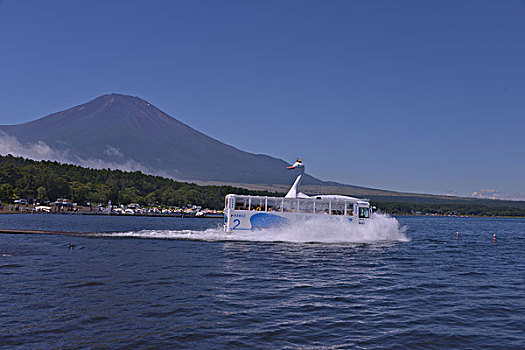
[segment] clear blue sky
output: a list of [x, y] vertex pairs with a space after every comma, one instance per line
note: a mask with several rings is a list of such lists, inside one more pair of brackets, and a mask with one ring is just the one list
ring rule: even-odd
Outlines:
[[525, 2], [517, 0], [497, 1], [128, 1], [8, 1], [0, 1], [0, 124], [18, 124], [76, 105], [111, 91], [139, 96], [200, 131], [246, 151], [269, 154], [292, 162], [297, 155], [304, 158], [309, 173], [322, 179], [372, 187], [415, 192], [469, 194], [483, 188], [525, 194]]

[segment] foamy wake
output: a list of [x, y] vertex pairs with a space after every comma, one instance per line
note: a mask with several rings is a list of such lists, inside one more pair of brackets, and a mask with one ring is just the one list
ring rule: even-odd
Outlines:
[[101, 234], [102, 236], [165, 239], [204, 240], [205, 241], [246, 241], [269, 242], [292, 242], [351, 243], [396, 242], [407, 242], [411, 240], [405, 235], [406, 227], [401, 227], [395, 218], [381, 214], [373, 214], [372, 219], [364, 225], [358, 225], [343, 221], [330, 220], [324, 217], [317, 218], [293, 225], [269, 229], [249, 231], [237, 231], [228, 234], [224, 232], [222, 226], [202, 231], [186, 230], [173, 231], [169, 230], [147, 230]]

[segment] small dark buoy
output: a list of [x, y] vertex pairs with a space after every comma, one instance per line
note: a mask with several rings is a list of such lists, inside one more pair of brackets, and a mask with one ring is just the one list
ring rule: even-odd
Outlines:
[[74, 244], [70, 243], [69, 245], [69, 249], [71, 250], [74, 249], [75, 245], [74, 247]]

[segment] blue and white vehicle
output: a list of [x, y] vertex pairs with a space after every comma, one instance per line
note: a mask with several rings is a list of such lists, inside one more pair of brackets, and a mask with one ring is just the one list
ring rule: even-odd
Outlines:
[[292, 225], [299, 222], [304, 222], [311, 219], [322, 218], [356, 224], [364, 224], [371, 218], [372, 210], [368, 201], [352, 197], [340, 195], [324, 195], [308, 196], [298, 191], [304, 172], [304, 164], [298, 159], [289, 169], [298, 169], [300, 173], [289, 191], [285, 197], [252, 196], [229, 194], [225, 197], [224, 222], [224, 231], [229, 233], [233, 231], [261, 229], [284, 225]]

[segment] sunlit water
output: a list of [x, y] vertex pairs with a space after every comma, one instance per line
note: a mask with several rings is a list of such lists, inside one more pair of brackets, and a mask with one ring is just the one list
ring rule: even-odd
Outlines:
[[201, 219], [43, 215], [1, 215], [0, 227], [85, 232], [85, 236], [25, 235], [0, 235], [0, 347], [5, 348], [245, 348], [434, 348], [439, 349], [524, 348], [523, 328], [525, 311], [525, 219], [513, 219], [398, 217], [380, 217], [370, 226], [341, 226], [312, 222], [301, 227], [226, 235], [221, 231], [222, 220]]

